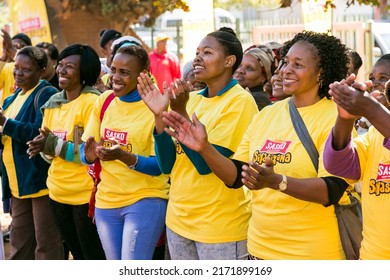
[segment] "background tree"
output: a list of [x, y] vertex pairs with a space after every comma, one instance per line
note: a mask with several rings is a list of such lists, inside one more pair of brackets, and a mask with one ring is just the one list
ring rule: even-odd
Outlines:
[[[99, 50], [99, 34], [102, 29], [113, 28], [127, 35], [138, 37], [136, 33], [132, 30], [130, 26], [136, 23], [140, 23], [147, 27], [153, 26], [157, 17], [166, 11], [171, 11], [176, 8], [180, 8], [186, 11], [190, 10], [185, 0], [76, 0], [45, 0], [47, 8], [54, 43], [58, 46], [60, 50], [72, 43], [81, 42], [89, 44]], [[214, 0], [215, 7], [219, 7], [228, 9], [232, 7], [258, 7], [262, 5], [274, 8], [291, 7], [292, 3], [300, 0], [279, 0], [278, 2], [274, 0]], [[346, 0], [346, 5], [365, 4], [379, 7], [382, 14], [387, 12], [387, 0]], [[333, 7], [335, 0], [330, 0], [326, 2], [326, 7]], [[0, 0], [0, 4], [4, 4], [5, 0]], [[280, 4], [275, 6], [275, 2]]]

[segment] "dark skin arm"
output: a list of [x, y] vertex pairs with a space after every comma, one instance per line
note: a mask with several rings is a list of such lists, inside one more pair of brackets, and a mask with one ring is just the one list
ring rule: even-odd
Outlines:
[[171, 83], [172, 98], [170, 100], [170, 106], [171, 110], [175, 111], [184, 116], [188, 119], [190, 119], [186, 110], [186, 105], [189, 99], [189, 94], [193, 89], [193, 88], [192, 84], [181, 79], [177, 79], [175, 80], [176, 81]]
[[3, 50], [1, 58], [0, 56], [0, 61], [6, 62], [10, 62], [14, 61], [14, 58], [16, 54], [17, 50], [13, 47], [11, 38], [7, 31], [1, 28], [3, 40]]

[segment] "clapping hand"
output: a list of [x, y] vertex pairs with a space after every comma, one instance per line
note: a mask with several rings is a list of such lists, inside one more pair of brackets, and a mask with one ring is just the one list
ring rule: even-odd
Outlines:
[[39, 129], [40, 134], [36, 136], [33, 140], [27, 142], [27, 144], [29, 147], [27, 150], [27, 155], [28, 153], [30, 159], [33, 158], [43, 151], [46, 143], [46, 141], [50, 133], [52, 133], [52, 132], [49, 128], [45, 127], [43, 128], [45, 129]]
[[[111, 143], [111, 147], [107, 148], [102, 145], [102, 144], [97, 146], [96, 151], [97, 155], [101, 161], [111, 161], [116, 160], [121, 158], [125, 152], [121, 149], [120, 145], [116, 139], [114, 138], [110, 138], [109, 141]], [[104, 139], [102, 137], [101, 139], [101, 143], [103, 143]]]
[[182, 79], [176, 79], [176, 81], [171, 83], [171, 88], [168, 89], [168, 90], [170, 94], [170, 106], [171, 110], [175, 111], [182, 115], [186, 117], [188, 117], [186, 110], [186, 105], [189, 99], [189, 93], [193, 90], [193, 86], [188, 80], [187, 82]]
[[93, 136], [90, 136], [85, 143], [84, 147], [84, 151], [87, 162], [91, 163], [91, 164], [95, 162], [98, 157], [97, 152], [97, 148], [98, 146], [102, 146], [103, 144], [102, 140], [101, 139], [99, 143], [97, 142], [96, 142]]
[[167, 111], [169, 104], [169, 93], [167, 89], [162, 95], [157, 87], [146, 73], [140, 73], [139, 77], [137, 78], [138, 82], [137, 86], [139, 94], [145, 103], [153, 113], [157, 116], [162, 116], [162, 112]]
[[253, 190], [257, 190], [277, 184], [274, 170], [274, 165], [271, 159], [267, 157], [262, 165], [253, 162], [249, 162], [249, 166], [245, 164], [242, 168], [243, 170], [241, 174], [242, 176], [242, 183], [249, 189]]
[[197, 118], [195, 113], [193, 113], [192, 122], [178, 113], [174, 111], [168, 112], [163, 112], [163, 120], [172, 130], [168, 128], [165, 128], [166, 133], [175, 138], [181, 143], [193, 150], [199, 152], [207, 141], [207, 133], [204, 125]]
[[14, 48], [12, 44], [12, 40], [9, 34], [6, 30], [2, 29], [1, 30], [2, 34], [1, 35], [3, 38], [3, 48], [2, 55], [0, 59], [0, 61], [8, 62], [12, 62], [15, 56], [17, 51], [16, 48]]

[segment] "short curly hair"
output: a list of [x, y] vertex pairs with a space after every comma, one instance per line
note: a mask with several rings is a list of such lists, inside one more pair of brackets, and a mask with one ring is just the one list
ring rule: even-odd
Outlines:
[[340, 81], [346, 77], [348, 72], [348, 66], [349, 60], [346, 46], [341, 43], [340, 39], [326, 33], [321, 33], [310, 31], [304, 31], [295, 35], [295, 36], [292, 40], [285, 43], [281, 52], [283, 57], [284, 57], [292, 46], [296, 43], [302, 41], [307, 42], [314, 46], [318, 56], [319, 60], [320, 77], [319, 78], [320, 82], [319, 95], [321, 98], [326, 97], [330, 100], [330, 96], [328, 92], [330, 84], [336, 81]]
[[29, 46], [25, 46], [27, 47], [24, 47], [18, 51], [17, 56], [22, 55], [28, 56], [31, 60], [32, 59], [35, 64], [39, 70], [43, 69], [47, 66], [47, 62], [48, 60], [45, 52], [41, 49], [37, 47]]

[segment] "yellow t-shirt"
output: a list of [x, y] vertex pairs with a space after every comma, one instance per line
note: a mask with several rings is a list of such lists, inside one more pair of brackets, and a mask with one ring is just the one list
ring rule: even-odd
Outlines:
[[360, 252], [360, 258], [364, 260], [377, 260], [381, 259], [386, 260], [390, 259], [390, 203], [390, 151], [383, 146], [384, 136], [377, 131], [372, 125], [366, 134], [353, 139], [353, 143], [358, 153], [361, 169], [362, 189], [361, 194], [363, 218], [363, 239]]
[[[333, 206], [325, 207], [319, 204], [297, 199], [282, 192], [267, 188], [252, 192], [252, 216], [250, 220], [248, 232], [248, 250], [254, 256], [265, 259], [345, 259], [339, 236], [337, 221]], [[313, 105], [297, 109], [305, 123], [307, 128], [320, 155], [318, 175], [307, 152], [298, 137], [293, 127], [290, 116], [288, 102], [291, 98], [288, 98], [266, 107], [255, 116], [243, 139], [234, 157], [239, 160], [246, 161], [252, 160], [259, 164], [264, 163], [266, 157], [270, 156], [273, 161], [275, 173], [283, 174], [295, 178], [314, 178], [326, 176], [331, 176], [324, 168], [322, 159], [325, 142], [334, 124], [337, 114], [336, 106], [332, 101], [325, 98]]]
[[[213, 173], [205, 175], [200, 175], [190, 160], [183, 151], [178, 143], [176, 149], [176, 160], [171, 173], [171, 189], [167, 212], [166, 225], [175, 232], [185, 237], [199, 242], [210, 243], [216, 243], [246, 240], [248, 223], [250, 215], [249, 199], [243, 188], [237, 189], [230, 189]], [[257, 106], [252, 96], [239, 85], [236, 85], [220, 96], [207, 98], [195, 92], [191, 93], [187, 106], [187, 111], [190, 116], [195, 112], [200, 121], [205, 125], [210, 143], [224, 147], [234, 152], [252, 118], [258, 111]]]
[[[9, 182], [10, 189], [13, 197], [20, 198], [19, 194], [19, 189], [16, 174], [15, 164], [13, 155], [12, 144], [13, 139], [9, 136], [2, 134], [2, 142], [4, 146], [3, 151], [3, 161], [5, 166], [7, 170], [7, 174]], [[24, 94], [18, 94], [18, 95], [5, 111], [5, 116], [10, 118], [15, 119], [17, 115], [21, 109], [27, 99], [35, 89], [36, 87], [28, 91]], [[40, 197], [48, 194], [48, 189], [43, 189], [38, 192], [30, 195], [23, 196], [23, 198], [31, 198]]]
[[[49, 169], [47, 183], [50, 198], [60, 203], [75, 205], [79, 205], [88, 203], [93, 185], [92, 179], [87, 172], [87, 166], [78, 163], [67, 161], [59, 157], [54, 157]], [[92, 112], [93, 107], [98, 95], [91, 93], [82, 93], [78, 98], [56, 108], [45, 109], [42, 127], [46, 126], [57, 136], [65, 141], [69, 141], [74, 142], [74, 137], [75, 127], [78, 126], [80, 131], [85, 128]], [[80, 156], [75, 154], [75, 157]]]
[[[154, 139], [152, 134], [154, 126], [154, 115], [147, 107], [142, 100], [135, 102], [123, 102], [117, 97], [113, 99], [105, 112], [102, 123], [100, 125], [100, 114], [104, 101], [112, 91], [105, 91], [98, 99], [94, 106], [92, 115], [82, 137], [82, 141], [86, 141], [92, 135], [98, 142], [101, 136], [105, 139], [105, 146], [112, 146], [107, 139], [114, 138], [120, 143], [121, 148], [126, 151], [147, 157], [154, 155]], [[117, 160], [113, 161], [102, 161], [101, 179], [96, 196], [96, 207], [101, 208], [117, 208], [133, 204], [141, 199], [149, 197], [155, 197], [168, 199], [169, 184], [168, 183], [168, 175], [152, 176], [130, 169], [122, 161]]]
[[[1, 104], [3, 104], [4, 100], [9, 96], [15, 92], [16, 88], [13, 74], [14, 62], [9, 62], [11, 63], [5, 63], [5, 64], [0, 72], [0, 90], [2, 90], [1, 100]], [[0, 63], [4, 64], [4, 62], [0, 62]]]

